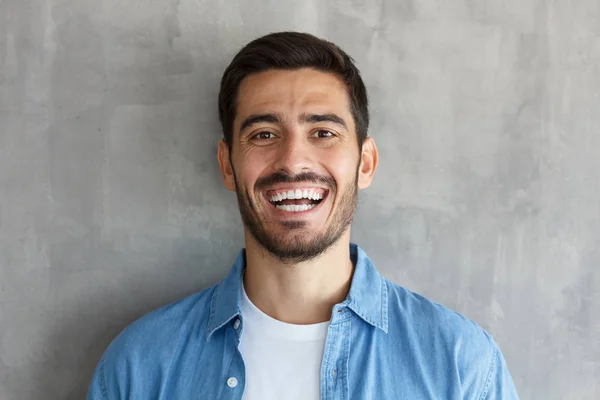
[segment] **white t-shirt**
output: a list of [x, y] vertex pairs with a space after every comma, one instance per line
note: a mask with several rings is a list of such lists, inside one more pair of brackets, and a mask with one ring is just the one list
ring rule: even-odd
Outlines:
[[241, 309], [244, 323], [243, 332], [239, 347], [245, 364], [246, 374], [246, 384], [242, 400], [320, 400], [320, 372], [322, 359], [329, 322], [307, 325], [296, 325], [282, 322], [270, 317], [257, 308], [249, 299], [243, 289]]

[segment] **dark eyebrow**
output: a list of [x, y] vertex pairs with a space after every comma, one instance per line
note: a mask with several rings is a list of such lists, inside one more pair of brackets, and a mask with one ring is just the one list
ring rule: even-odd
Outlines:
[[245, 119], [242, 123], [240, 127], [240, 132], [255, 124], [263, 122], [272, 123], [278, 123], [282, 120], [278, 114], [270, 113], [267, 114], [257, 114], [251, 115]]
[[312, 123], [327, 122], [331, 122], [337, 124], [341, 126], [347, 130], [347, 125], [344, 119], [332, 113], [322, 114], [305, 114], [300, 115], [299, 119], [301, 123]]

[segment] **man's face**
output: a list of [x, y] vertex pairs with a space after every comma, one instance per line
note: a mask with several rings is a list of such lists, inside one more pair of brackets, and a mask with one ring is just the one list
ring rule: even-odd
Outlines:
[[[361, 165], [364, 157], [359, 147], [346, 87], [335, 75], [310, 69], [301, 69], [292, 71], [272, 70], [249, 76], [243, 80], [238, 92], [236, 116], [230, 154], [225, 143], [220, 143], [219, 158], [227, 187], [236, 191], [241, 215], [246, 228], [259, 244], [282, 261], [297, 262], [308, 260], [317, 256], [338, 240], [348, 229], [356, 207], [357, 187], [367, 187], [371, 178], [365, 179], [361, 174]], [[374, 147], [369, 141], [368, 148]]]

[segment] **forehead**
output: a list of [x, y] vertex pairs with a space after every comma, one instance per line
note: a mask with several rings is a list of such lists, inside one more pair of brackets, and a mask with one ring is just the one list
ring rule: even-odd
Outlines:
[[270, 70], [251, 75], [243, 79], [239, 88], [237, 98], [237, 109], [235, 121], [236, 131], [239, 126], [239, 122], [251, 114], [277, 112], [288, 117], [294, 117], [304, 112], [329, 112], [339, 114], [351, 124], [350, 105], [347, 90], [343, 81], [336, 74], [305, 68], [296, 70]]

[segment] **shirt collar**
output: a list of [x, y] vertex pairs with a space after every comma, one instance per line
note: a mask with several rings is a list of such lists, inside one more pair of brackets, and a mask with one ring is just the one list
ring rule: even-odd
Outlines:
[[[357, 244], [350, 243], [350, 257], [355, 264], [355, 268], [349, 293], [346, 299], [342, 304], [349, 308], [366, 322], [388, 333], [388, 304], [387, 285], [385, 280], [378, 272], [364, 251]], [[209, 339], [215, 331], [221, 328], [234, 318], [241, 314], [241, 302], [242, 276], [246, 261], [245, 249], [241, 249], [227, 277], [217, 285], [213, 294], [210, 309], [210, 314], [207, 327], [207, 338]]]
[[380, 329], [386, 333], [388, 332], [388, 287], [385, 278], [381, 276], [374, 265], [363, 250], [355, 244], [350, 243], [350, 250], [351, 259], [355, 262], [355, 269], [349, 293], [346, 299], [342, 304], [346, 304], [353, 311], [366, 322]]

